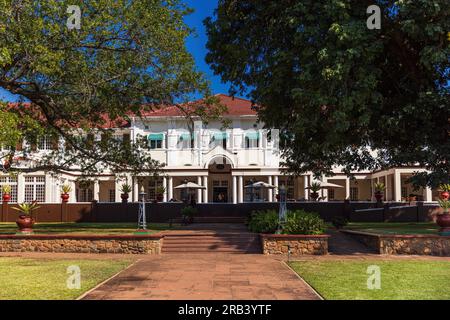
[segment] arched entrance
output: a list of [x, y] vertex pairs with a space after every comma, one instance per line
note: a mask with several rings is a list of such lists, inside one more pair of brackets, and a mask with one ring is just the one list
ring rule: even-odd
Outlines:
[[209, 185], [208, 187], [209, 193], [208, 198], [212, 200], [209, 200], [216, 203], [227, 203], [233, 201], [232, 196], [232, 178], [231, 173], [233, 166], [232, 162], [228, 157], [219, 155], [214, 157], [209, 161], [208, 168]]

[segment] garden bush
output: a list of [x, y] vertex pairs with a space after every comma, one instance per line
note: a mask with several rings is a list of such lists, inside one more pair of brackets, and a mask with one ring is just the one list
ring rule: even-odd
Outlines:
[[345, 217], [341, 216], [335, 216], [331, 221], [333, 225], [336, 229], [340, 229], [344, 227], [348, 224], [348, 221]]
[[187, 217], [192, 219], [198, 212], [199, 211], [195, 208], [191, 206], [187, 206], [181, 209], [181, 214], [183, 217]]
[[293, 211], [288, 211], [287, 216], [287, 220], [284, 226], [283, 230], [283, 234], [293, 234], [312, 235], [316, 235], [323, 234], [326, 228], [325, 222], [320, 218], [319, 214], [311, 212], [307, 212], [303, 210], [297, 210]]
[[273, 233], [277, 230], [278, 224], [278, 213], [274, 210], [254, 210], [251, 215], [248, 222], [248, 227], [250, 231], [257, 233]]
[[[313, 235], [322, 234], [326, 228], [326, 224], [317, 213], [312, 213], [301, 210], [287, 211], [287, 219], [282, 232], [284, 234], [296, 234]], [[257, 233], [275, 233], [278, 228], [278, 212], [275, 210], [254, 210], [252, 213], [248, 222], [248, 227], [250, 231]]]

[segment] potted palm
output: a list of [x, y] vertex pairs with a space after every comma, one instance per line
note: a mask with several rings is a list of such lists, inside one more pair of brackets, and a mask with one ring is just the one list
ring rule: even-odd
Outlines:
[[123, 184], [121, 187], [121, 195], [122, 203], [126, 203], [128, 202], [129, 194], [132, 190], [131, 186], [128, 184]]
[[194, 219], [194, 217], [197, 213], [198, 212], [197, 209], [191, 206], [185, 206], [181, 211], [181, 213], [184, 224], [188, 224], [193, 223]]
[[382, 201], [384, 192], [386, 188], [384, 184], [385, 183], [375, 183], [374, 188], [375, 186], [375, 191], [374, 195], [378, 203]]
[[1, 187], [2, 195], [3, 193], [2, 199], [3, 197], [3, 202], [7, 203], [8, 202], [11, 200], [11, 194], [10, 196], [11, 190], [11, 186], [9, 185], [4, 185]]
[[165, 188], [162, 186], [161, 186], [156, 189], [156, 201], [158, 202], [162, 202], [164, 198]]
[[39, 206], [37, 206], [37, 202], [33, 201], [35, 202], [27, 203], [25, 202], [21, 204], [18, 204], [18, 207], [13, 207], [13, 209], [19, 211], [19, 216], [17, 220], [16, 219], [16, 223], [19, 228], [19, 232], [22, 233], [27, 233], [29, 234], [33, 232], [33, 226], [35, 222], [34, 217], [33, 219], [32, 214], [33, 210], [35, 210], [39, 208]]
[[71, 186], [67, 184], [63, 184], [61, 188], [61, 198], [63, 203], [67, 203], [69, 200], [69, 194], [72, 190]]
[[442, 200], [449, 200], [450, 196], [450, 184], [441, 184], [439, 188], [439, 189], [441, 192], [440, 196]]
[[441, 235], [450, 235], [450, 212], [449, 214], [450, 206], [450, 200], [441, 198], [442, 199], [438, 199], [438, 202], [441, 209], [442, 207], [442, 212], [439, 212], [436, 217], [436, 222], [440, 229], [439, 231]]
[[321, 188], [321, 184], [318, 182], [312, 182], [310, 188], [311, 193], [310, 195], [311, 199], [315, 201], [317, 200], [319, 196], [319, 192]]

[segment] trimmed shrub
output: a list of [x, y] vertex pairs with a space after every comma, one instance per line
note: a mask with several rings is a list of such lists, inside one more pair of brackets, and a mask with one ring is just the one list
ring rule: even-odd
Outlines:
[[336, 229], [340, 229], [347, 225], [348, 224], [348, 220], [345, 217], [341, 216], [335, 216], [331, 221], [333, 225]]
[[317, 213], [307, 212], [303, 210], [297, 210], [293, 211], [288, 211], [287, 220], [284, 226], [283, 230], [283, 234], [293, 234], [312, 235], [316, 235], [323, 234], [326, 228], [326, 224], [320, 217]]
[[257, 233], [273, 233], [277, 230], [278, 224], [278, 213], [274, 210], [253, 210], [248, 222], [248, 227], [250, 231]]
[[[287, 211], [287, 220], [283, 229], [283, 234], [293, 234], [316, 235], [324, 233], [326, 226], [325, 222], [320, 217], [317, 213], [312, 213], [301, 210]], [[257, 233], [267, 233], [272, 234], [276, 232], [278, 228], [278, 212], [275, 210], [254, 210], [251, 215], [248, 222], [248, 227], [250, 231]]]
[[181, 215], [184, 217], [190, 218], [192, 219], [198, 212], [199, 211], [195, 208], [191, 206], [187, 206], [181, 209]]

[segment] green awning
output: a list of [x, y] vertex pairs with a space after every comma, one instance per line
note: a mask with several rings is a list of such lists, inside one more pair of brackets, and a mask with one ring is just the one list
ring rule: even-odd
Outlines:
[[182, 133], [180, 136], [180, 140], [189, 140], [193, 139], [193, 136], [189, 133]]
[[164, 140], [164, 134], [160, 133], [155, 133], [153, 134], [149, 134], [147, 137], [148, 140], [155, 140], [160, 141]]
[[247, 133], [246, 133], [245, 137], [249, 139], [250, 140], [258, 140], [259, 138], [259, 133], [257, 132], [249, 132]]
[[228, 136], [226, 132], [221, 132], [217, 133], [214, 133], [213, 136], [214, 140], [227, 140], [228, 138]]

